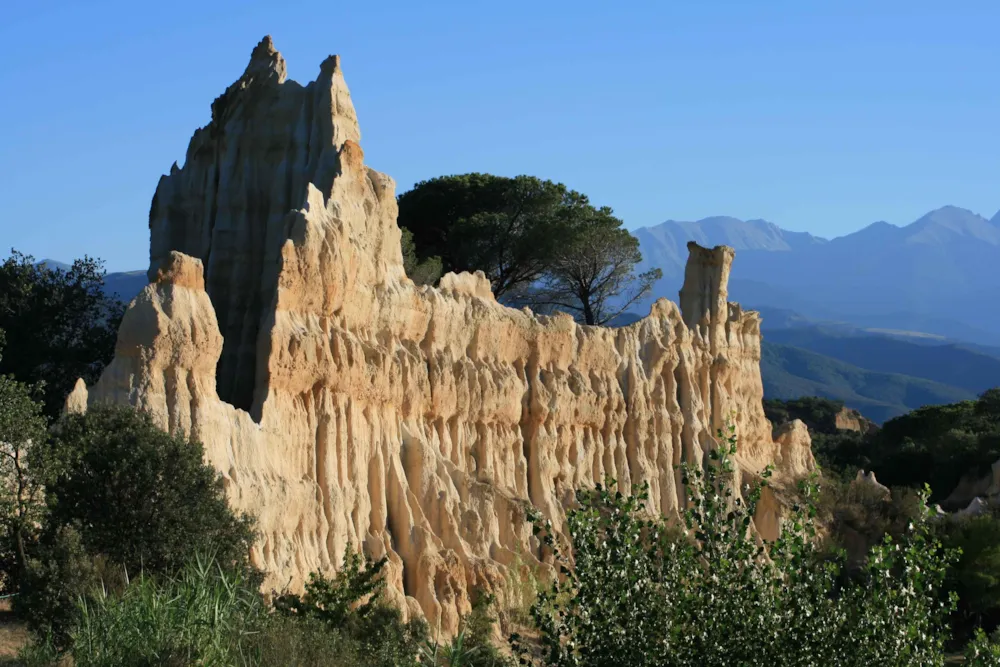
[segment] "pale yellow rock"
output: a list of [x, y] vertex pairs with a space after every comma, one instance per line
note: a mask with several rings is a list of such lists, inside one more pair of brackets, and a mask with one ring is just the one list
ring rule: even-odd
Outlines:
[[776, 484], [792, 481], [814, 467], [807, 433], [796, 425], [776, 443], [762, 409], [759, 316], [725, 300], [733, 249], [692, 246], [680, 304], [656, 301], [648, 317], [618, 330], [577, 325], [569, 316], [543, 317], [497, 304], [482, 273], [444, 276], [440, 288], [417, 287], [404, 275], [393, 180], [363, 165], [356, 118], [337, 57], [323, 62], [318, 80], [305, 87], [285, 79], [286, 64], [267, 38], [256, 47], [246, 74], [213, 105], [213, 123], [194, 134], [184, 166], [161, 178], [151, 209], [151, 281], [124, 315], [114, 360], [89, 393], [89, 402], [127, 403], [148, 410], [160, 425], [203, 441], [208, 461], [222, 472], [232, 505], [257, 515], [261, 538], [251, 557], [267, 574], [266, 587], [299, 589], [310, 571], [334, 571], [348, 542], [391, 561], [390, 592], [405, 611], [425, 614], [433, 628], [452, 634], [479, 586], [505, 596], [504, 582], [520, 575], [519, 567], [548, 569], [524, 515], [534, 505], [559, 528], [575, 489], [613, 478], [623, 485], [649, 482], [652, 510], [675, 514], [684, 500], [676, 465], [701, 461], [730, 418], [741, 441], [736, 463], [746, 476], [776, 463]]
[[853, 431], [865, 434], [878, 429], [877, 425], [864, 417], [859, 411], [844, 406], [834, 417], [834, 425], [836, 429]]
[[64, 412], [70, 414], [86, 412], [88, 403], [88, 391], [85, 383], [82, 378], [78, 378], [71, 393], [67, 397], [65, 403]]

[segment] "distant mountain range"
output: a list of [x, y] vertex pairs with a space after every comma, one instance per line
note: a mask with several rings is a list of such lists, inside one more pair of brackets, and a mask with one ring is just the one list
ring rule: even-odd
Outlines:
[[802, 232], [791, 232], [766, 221], [714, 216], [694, 223], [670, 220], [656, 226], [634, 230], [643, 255], [642, 268], [658, 267], [664, 272], [651, 297], [632, 309], [643, 313], [656, 297], [675, 299], [682, 283], [687, 241], [694, 240], [704, 246], [729, 245], [738, 250], [729, 291], [730, 298], [750, 308], [777, 307], [792, 309], [810, 318], [846, 321], [860, 326], [925, 332], [985, 344], [1000, 344], [1000, 308], [993, 307], [1000, 292], [1000, 212], [990, 220], [965, 209], [946, 205], [901, 228], [881, 221], [846, 236], [828, 240]]
[[812, 395], [843, 400], [846, 404], [879, 423], [924, 405], [948, 403], [972, 399], [990, 387], [1000, 386], [1000, 348], [954, 341], [944, 337], [910, 332], [863, 328], [842, 322], [815, 322], [794, 311], [762, 308], [762, 349], [761, 372], [766, 398], [793, 398]]

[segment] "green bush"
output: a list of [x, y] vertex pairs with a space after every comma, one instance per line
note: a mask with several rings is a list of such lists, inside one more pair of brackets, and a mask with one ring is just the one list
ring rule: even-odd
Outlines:
[[991, 636], [987, 636], [983, 630], [977, 628], [965, 651], [965, 664], [969, 667], [1000, 667], [1000, 637], [995, 633]]
[[745, 502], [733, 488], [732, 454], [736, 451], [735, 436], [730, 433], [705, 467], [685, 465], [681, 470], [689, 501], [683, 517], [688, 539], [670, 539], [663, 521], [644, 512], [645, 489], [635, 489], [631, 496], [614, 491], [612, 485], [578, 493], [579, 507], [570, 511], [567, 518], [571, 555], [548, 526], [535, 526], [562, 566], [562, 577], [541, 596], [532, 611], [546, 652], [540, 663], [548, 666], [647, 665], [859, 665], [942, 665], [947, 616], [954, 602], [941, 594], [945, 571], [953, 556], [930, 537], [926, 514], [909, 526], [900, 542], [889, 537], [872, 549], [859, 578], [843, 578], [844, 558], [823, 561], [816, 538], [815, 483], [802, 484], [804, 503], [793, 510], [778, 541], [762, 545], [750, 529], [763, 484], [745, 490]]
[[72, 631], [78, 619], [76, 606], [80, 597], [96, 589], [101, 583], [101, 575], [95, 559], [87, 552], [82, 543], [79, 530], [73, 526], [63, 526], [48, 532], [44, 537], [35, 556], [29, 560], [19, 595], [14, 598], [13, 609], [26, 623], [38, 639], [61, 650], [70, 644]]
[[284, 594], [275, 599], [275, 607], [279, 614], [289, 618], [302, 619], [320, 623], [330, 631], [341, 634], [346, 643], [353, 643], [358, 653], [364, 655], [366, 666], [415, 665], [420, 647], [428, 635], [426, 623], [416, 618], [404, 624], [400, 610], [385, 604], [382, 595], [385, 585], [383, 574], [386, 558], [376, 561], [355, 551], [349, 544], [345, 550], [344, 562], [340, 571], [332, 578], [315, 573], [310, 575], [303, 595]]
[[176, 574], [195, 553], [212, 553], [228, 570], [239, 570], [259, 584], [261, 576], [249, 567], [249, 550], [254, 537], [251, 518], [235, 514], [228, 506], [219, 473], [203, 462], [202, 445], [159, 431], [148, 415], [127, 408], [94, 407], [84, 415], [68, 415], [59, 421], [45, 447], [33, 446], [31, 461], [45, 483], [48, 512], [40, 537], [28, 559], [20, 595], [15, 599], [14, 610], [28, 621], [30, 627], [60, 648], [67, 646], [77, 617], [73, 609], [79, 597], [90, 595], [98, 586], [115, 587], [126, 577]]
[[202, 444], [160, 431], [148, 414], [126, 407], [97, 406], [82, 414], [68, 414], [60, 420], [45, 454], [45, 483], [52, 526], [80, 524], [82, 542], [89, 553], [103, 555], [132, 574], [177, 572], [196, 553], [214, 553], [218, 561], [228, 566], [246, 566], [254, 536], [252, 518], [229, 509], [220, 473], [204, 462]]

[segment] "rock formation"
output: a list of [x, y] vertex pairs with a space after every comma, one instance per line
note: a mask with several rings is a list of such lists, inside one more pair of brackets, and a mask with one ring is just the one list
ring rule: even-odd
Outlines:
[[859, 411], [845, 406], [834, 416], [834, 426], [837, 430], [846, 431], [853, 431], [866, 435], [874, 431], [878, 430], [878, 425], [864, 417]]
[[984, 499], [995, 502], [1000, 500], [1000, 460], [996, 460], [988, 471], [972, 470], [961, 478], [955, 488], [943, 502], [944, 506], [950, 509], [954, 509], [966, 507], [975, 501]]
[[[159, 182], [150, 212], [150, 284], [132, 301], [121, 325], [115, 358], [94, 387], [77, 386], [70, 401], [74, 410], [99, 402], [128, 403], [149, 411], [163, 427], [203, 441], [208, 460], [222, 472], [233, 505], [257, 515], [261, 538], [251, 557], [267, 574], [266, 587], [298, 589], [309, 572], [335, 570], [348, 543], [390, 560], [390, 591], [407, 612], [425, 614], [432, 626], [452, 633], [478, 587], [498, 590], [523, 567], [545, 567], [524, 513], [530, 503], [560, 526], [574, 490], [613, 477], [622, 485], [649, 482], [652, 509], [673, 514], [684, 501], [676, 464], [701, 460], [728, 419], [733, 420], [741, 445], [736, 460], [744, 476], [775, 463], [778, 482], [804, 474], [813, 464], [806, 429], [794, 426], [776, 443], [761, 406], [759, 316], [726, 301], [733, 250], [692, 245], [680, 306], [660, 299], [645, 319], [619, 329], [580, 326], [568, 316], [543, 316], [498, 305], [483, 274], [444, 275], [438, 288], [416, 286], [404, 275], [393, 180], [364, 165], [359, 127], [337, 56], [322, 63], [318, 79], [305, 87], [286, 79], [285, 62], [267, 37], [254, 50], [245, 74], [212, 104], [212, 121], [193, 135], [183, 168], [176, 165]], [[777, 530], [773, 502], [762, 534]]]

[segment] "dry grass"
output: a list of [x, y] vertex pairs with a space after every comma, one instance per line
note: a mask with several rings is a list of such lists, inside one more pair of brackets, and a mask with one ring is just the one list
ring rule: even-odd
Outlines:
[[11, 610], [10, 599], [0, 600], [0, 661], [0, 665], [4, 664], [11, 658], [16, 657], [19, 650], [28, 643], [29, 633], [24, 623], [16, 620]]

